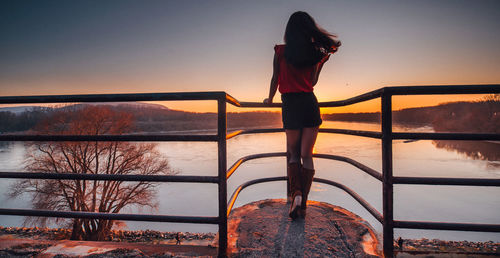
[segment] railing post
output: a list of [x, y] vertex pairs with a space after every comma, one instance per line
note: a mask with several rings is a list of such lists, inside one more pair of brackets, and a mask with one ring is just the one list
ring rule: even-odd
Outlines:
[[381, 113], [382, 117], [381, 120], [382, 142], [382, 169], [383, 173], [382, 177], [383, 191], [383, 248], [384, 256], [387, 258], [393, 257], [394, 222], [393, 217], [393, 175], [392, 160], [393, 162], [392, 153], [392, 105], [391, 94], [384, 90], [381, 97]]
[[286, 154], [286, 165], [285, 163], [286, 175], [287, 178], [286, 183], [286, 197], [287, 202], [291, 202], [291, 196], [290, 185], [290, 181], [289, 176], [290, 178], [288, 167], [290, 156], [290, 154], [287, 149]]
[[226, 179], [227, 165], [227, 157], [226, 132], [227, 128], [226, 113], [226, 96], [223, 97], [219, 97], [217, 101], [218, 109], [218, 128], [217, 132], [218, 138], [218, 176], [219, 180], [218, 185], [218, 210], [219, 224], [218, 222], [219, 230], [219, 242], [218, 257], [227, 257], [227, 241], [228, 243], [227, 234], [227, 183]]

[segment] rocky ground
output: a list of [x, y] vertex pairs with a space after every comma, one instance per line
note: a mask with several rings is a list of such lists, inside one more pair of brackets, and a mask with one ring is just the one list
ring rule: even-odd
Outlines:
[[472, 258], [474, 255], [500, 256], [500, 244], [492, 241], [484, 242], [458, 241], [447, 241], [436, 239], [402, 239], [401, 246], [399, 245], [398, 241], [395, 241], [395, 251], [403, 251], [412, 254], [439, 253], [462, 254], [470, 254]]
[[[159, 232], [150, 230], [140, 231], [131, 231], [117, 230], [112, 232], [109, 241], [104, 242], [82, 241], [72, 241], [68, 240], [72, 231], [68, 229], [38, 228], [14, 227], [0, 227], [0, 257], [120, 257], [214, 257], [217, 253], [217, 248], [212, 245], [217, 234], [210, 233]], [[177, 236], [181, 242], [177, 242]]]
[[[149, 230], [130, 231], [122, 230], [113, 230], [109, 238], [109, 241], [118, 242], [147, 242], [151, 243], [158, 242], [165, 242], [176, 241], [176, 236], [179, 235], [180, 243], [195, 242], [200, 242], [211, 243], [214, 239], [216, 234], [212, 233], [200, 233], [178, 232], [164, 232]], [[0, 227], [0, 236], [5, 235], [10, 235], [19, 238], [26, 238], [38, 240], [68, 240], [71, 234], [71, 229], [55, 228], [41, 228], [35, 227], [36, 228], [19, 227]]]
[[[380, 256], [380, 244], [370, 226], [359, 217], [339, 207], [324, 203], [314, 202], [310, 203], [306, 220], [290, 221], [284, 200], [264, 200], [248, 204], [233, 210], [229, 218], [229, 250], [233, 257], [259, 257], [263, 256], [274, 257], [318, 256], [333, 257], [369, 257]], [[95, 257], [208, 257], [216, 256], [216, 234], [162, 232], [149, 230], [141, 231], [129, 231], [119, 230], [113, 231], [108, 242], [69, 241], [70, 229], [0, 227], [0, 257], [72, 257], [76, 256]], [[395, 242], [396, 257], [487, 257], [500, 256], [500, 243], [492, 242], [449, 241], [422, 239], [403, 239]], [[176, 245], [178, 235], [180, 240], [180, 245]]]

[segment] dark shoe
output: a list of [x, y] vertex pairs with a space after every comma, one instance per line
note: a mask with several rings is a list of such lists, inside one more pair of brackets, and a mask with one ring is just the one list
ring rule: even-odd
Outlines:
[[315, 170], [311, 169], [303, 168], [302, 166], [302, 173], [300, 173], [301, 177], [301, 185], [302, 199], [300, 215], [304, 219], [306, 215], [306, 211], [308, 196], [312, 183], [315, 172]]
[[292, 201], [290, 205], [289, 216], [293, 219], [297, 218], [300, 209], [303, 201], [300, 199], [303, 199], [302, 194], [302, 190], [300, 164], [298, 163], [290, 163], [287, 168], [288, 174], [288, 178], [290, 187], [291, 199]]

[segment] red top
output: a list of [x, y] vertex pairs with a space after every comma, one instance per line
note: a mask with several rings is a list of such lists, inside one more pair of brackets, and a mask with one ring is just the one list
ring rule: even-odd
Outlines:
[[306, 92], [313, 92], [313, 86], [314, 86], [312, 81], [314, 77], [315, 66], [304, 68], [299, 69], [290, 64], [287, 63], [284, 55], [285, 45], [277, 45], [274, 47], [279, 66], [278, 78], [279, 92], [281, 93]]

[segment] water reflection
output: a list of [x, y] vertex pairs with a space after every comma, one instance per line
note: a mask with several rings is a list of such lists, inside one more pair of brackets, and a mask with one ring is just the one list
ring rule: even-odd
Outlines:
[[[499, 224], [500, 220], [499, 188], [487, 187], [396, 185], [394, 190], [395, 218], [401, 220], [416, 220]], [[464, 177], [485, 178], [500, 178], [500, 168], [487, 167], [489, 163], [499, 163], [500, 150], [493, 143], [460, 141], [471, 148], [459, 147], [456, 140], [447, 145], [427, 140], [408, 142], [394, 140], [393, 145], [394, 176]], [[153, 210], [133, 208], [127, 209], [123, 213], [156, 214], [190, 216], [217, 216], [217, 184], [162, 183], [158, 190], [159, 197], [158, 208]], [[160, 152], [168, 157], [170, 166], [181, 175], [199, 175], [216, 176], [218, 171], [217, 154], [217, 144], [212, 142], [159, 142], [158, 147]], [[342, 162], [323, 159], [315, 159], [316, 176], [341, 183], [352, 189], [380, 211], [382, 211], [382, 190], [380, 182], [351, 165]], [[381, 171], [381, 151], [380, 140], [346, 135], [321, 133], [318, 137], [316, 152], [350, 157], [374, 169]], [[284, 152], [285, 138], [283, 133], [265, 134], [243, 135], [230, 139], [227, 144], [228, 167], [243, 156], [265, 152]], [[229, 195], [241, 184], [252, 179], [286, 175], [285, 157], [253, 160], [244, 163], [228, 181], [227, 191]], [[313, 183], [310, 200], [327, 202], [347, 209], [367, 220], [377, 231], [381, 233], [381, 224], [346, 193], [336, 188], [318, 183]], [[437, 238], [451, 240], [500, 241], [500, 233], [480, 233], [472, 232], [397, 230], [396, 235], [405, 238]], [[281, 181], [254, 185], [247, 188], [240, 194], [235, 207], [254, 201], [270, 198], [284, 198], [286, 193], [286, 183]], [[136, 230], [152, 229], [166, 231], [217, 232], [217, 227], [212, 225], [196, 224], [152, 223], [127, 221], [127, 229]], [[26, 148], [23, 143], [17, 142], [11, 144], [0, 152], [0, 166], [2, 171], [22, 171]], [[0, 208], [29, 208], [30, 199], [16, 200], [7, 200], [5, 193], [14, 180], [0, 180]], [[338, 128], [380, 131], [380, 124], [339, 122], [324, 121], [324, 128]], [[7, 226], [22, 225], [22, 217], [0, 216], [0, 225]], [[459, 148], [481, 153], [481, 157], [489, 157], [475, 159], [457, 150]], [[403, 127], [395, 125], [393, 131], [407, 131]], [[430, 130], [428, 127], [411, 130]], [[486, 148], [478, 147], [484, 145], [490, 146]]]
[[[440, 140], [436, 140], [432, 142], [435, 147], [452, 151], [465, 155], [470, 158], [477, 160], [494, 161], [500, 161], [500, 142], [476, 141], [462, 141]], [[500, 168], [500, 162], [488, 162], [488, 166], [492, 166], [495, 168]]]
[[10, 146], [11, 142], [8, 142], [0, 141], [0, 152], [8, 151], [8, 147]]

